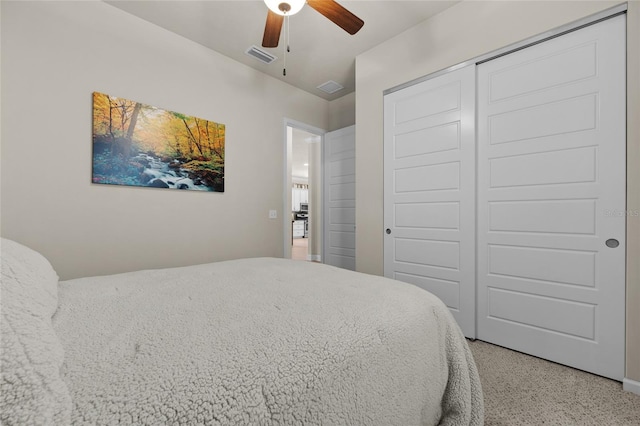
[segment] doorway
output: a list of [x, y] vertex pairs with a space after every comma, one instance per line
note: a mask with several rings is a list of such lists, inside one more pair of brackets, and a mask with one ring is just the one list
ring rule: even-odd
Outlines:
[[295, 121], [286, 120], [286, 156], [284, 223], [284, 257], [296, 260], [321, 262], [322, 244], [322, 180], [321, 165], [322, 143], [324, 131]]

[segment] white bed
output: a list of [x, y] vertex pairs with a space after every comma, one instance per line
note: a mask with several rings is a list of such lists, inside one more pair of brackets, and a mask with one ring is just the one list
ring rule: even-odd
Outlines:
[[449, 312], [440, 300], [424, 290], [401, 282], [312, 263], [269, 258], [242, 259], [188, 267], [145, 271], [58, 282], [56, 273], [41, 255], [12, 241], [2, 240], [2, 391], [0, 415], [3, 424], [117, 424], [306, 425], [479, 425], [483, 423], [483, 401], [477, 370], [465, 340]]

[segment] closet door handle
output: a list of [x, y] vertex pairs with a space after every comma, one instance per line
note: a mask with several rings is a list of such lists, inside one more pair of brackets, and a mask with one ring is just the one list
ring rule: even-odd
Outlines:
[[612, 248], [617, 248], [619, 245], [619, 241], [616, 239], [608, 239], [605, 243], [607, 247]]
[[391, 234], [391, 231], [388, 227], [385, 232], [387, 233], [385, 234]]

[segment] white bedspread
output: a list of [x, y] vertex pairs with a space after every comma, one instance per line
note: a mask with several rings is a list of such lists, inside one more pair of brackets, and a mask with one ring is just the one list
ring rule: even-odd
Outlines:
[[73, 399], [72, 420], [74, 424], [210, 424], [233, 425], [474, 425], [483, 423], [483, 406], [479, 378], [468, 346], [447, 308], [434, 296], [412, 285], [323, 265], [279, 259], [263, 258], [221, 262], [185, 268], [146, 271], [60, 282], [59, 307], [52, 321], [66, 354], [61, 373]]

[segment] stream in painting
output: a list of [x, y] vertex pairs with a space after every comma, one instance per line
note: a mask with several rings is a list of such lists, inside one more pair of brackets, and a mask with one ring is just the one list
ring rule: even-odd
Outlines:
[[209, 187], [202, 184], [196, 177], [195, 181], [189, 177], [189, 171], [180, 167], [179, 160], [174, 160], [170, 162], [164, 162], [159, 158], [143, 153], [140, 153], [133, 159], [147, 166], [142, 173], [143, 179], [148, 178], [147, 186], [167, 188], [197, 190], [210, 191]]

